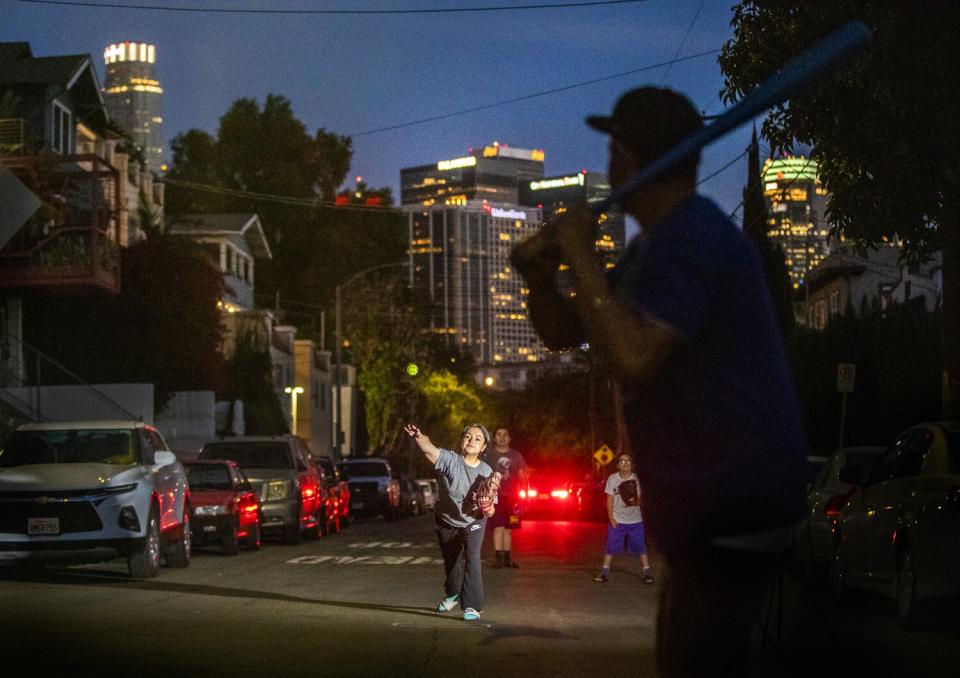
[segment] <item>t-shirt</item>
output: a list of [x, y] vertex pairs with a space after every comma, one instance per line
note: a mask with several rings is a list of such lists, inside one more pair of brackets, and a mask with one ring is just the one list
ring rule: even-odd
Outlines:
[[434, 467], [438, 480], [439, 496], [435, 511], [436, 519], [452, 527], [466, 527], [485, 516], [476, 505], [473, 494], [481, 482], [493, 472], [490, 466], [481, 460], [476, 467], [469, 466], [461, 455], [450, 450], [440, 449], [438, 458]]
[[608, 477], [605, 487], [605, 493], [608, 495], [613, 495], [613, 517], [618, 523], [625, 524], [633, 524], [642, 522], [642, 516], [641, 509], [639, 504], [632, 506], [626, 504], [618, 491], [621, 484], [626, 481], [639, 482], [635, 473], [631, 473], [627, 478], [622, 478], [619, 472], [615, 472]]
[[505, 497], [517, 498], [519, 489], [520, 472], [527, 468], [522, 454], [512, 448], [500, 454], [495, 448], [487, 455], [487, 461], [492, 468], [501, 472], [503, 477], [498, 495]]
[[629, 243], [609, 278], [616, 294], [630, 308], [668, 323], [682, 336], [682, 346], [670, 355], [652, 382], [622, 384], [623, 409], [645, 496], [646, 525], [664, 550], [702, 542], [716, 536], [748, 533], [791, 524], [805, 513], [805, 466], [806, 444], [795, 393], [771, 299], [763, 281], [762, 265], [756, 248], [712, 201], [696, 195], [677, 206], [665, 219]]

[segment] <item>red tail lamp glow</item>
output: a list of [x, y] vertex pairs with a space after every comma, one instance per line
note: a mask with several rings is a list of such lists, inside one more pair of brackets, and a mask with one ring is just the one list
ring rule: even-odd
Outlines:
[[563, 500], [567, 499], [569, 496], [568, 490], [562, 489], [554, 490], [550, 493], [552, 497]]

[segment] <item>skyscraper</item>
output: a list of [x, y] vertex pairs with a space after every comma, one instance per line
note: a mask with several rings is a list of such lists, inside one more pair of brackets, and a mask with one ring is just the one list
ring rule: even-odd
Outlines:
[[149, 168], [153, 171], [159, 171], [164, 163], [164, 140], [162, 130], [162, 98], [163, 90], [155, 75], [156, 47], [147, 43], [126, 41], [109, 45], [104, 51], [106, 70], [104, 99], [111, 117], [130, 134], [135, 145], [141, 150]]
[[408, 219], [412, 289], [419, 303], [430, 309], [426, 319], [430, 330], [443, 336], [447, 345], [471, 353], [480, 367], [494, 367], [499, 385], [521, 385], [527, 374], [522, 367], [543, 361], [545, 349], [528, 318], [525, 284], [508, 259], [513, 245], [536, 232], [543, 221], [540, 208], [518, 205], [519, 183], [543, 177], [543, 152], [492, 145], [462, 157], [401, 170], [402, 208]]
[[[581, 170], [579, 173], [522, 181], [519, 188], [519, 200], [521, 205], [538, 207], [542, 210], [544, 222], [548, 222], [566, 210], [581, 205], [594, 205], [609, 196], [611, 188], [605, 174]], [[600, 230], [596, 244], [597, 249], [608, 266], [612, 266], [622, 251], [625, 243], [625, 221], [623, 212], [617, 209], [600, 216]]]
[[799, 288], [805, 281], [807, 272], [819, 264], [831, 251], [827, 238], [829, 230], [825, 217], [826, 191], [819, 179], [816, 161], [801, 156], [766, 160], [762, 172], [764, 191], [768, 206], [768, 234], [771, 240], [780, 245], [784, 253], [788, 272], [794, 288]]

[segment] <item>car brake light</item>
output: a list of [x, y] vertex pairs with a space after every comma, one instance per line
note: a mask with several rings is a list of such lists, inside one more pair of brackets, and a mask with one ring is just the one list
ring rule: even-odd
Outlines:
[[835, 518], [839, 516], [844, 505], [847, 501], [850, 495], [848, 494], [843, 494], [830, 497], [825, 504], [824, 509], [824, 515], [831, 518]]
[[310, 499], [316, 495], [316, 488], [308, 486], [302, 488], [302, 495], [304, 499]]
[[534, 488], [529, 488], [526, 494], [527, 494], [528, 497], [534, 497], [538, 496], [538, 490]]
[[568, 498], [569, 494], [568, 490], [562, 489], [558, 489], [560, 490], [555, 490], [551, 491], [551, 496], [558, 499], [564, 500]]
[[526, 490], [522, 490], [522, 488], [519, 492], [519, 496], [521, 499], [525, 499], [527, 498], [527, 494]]

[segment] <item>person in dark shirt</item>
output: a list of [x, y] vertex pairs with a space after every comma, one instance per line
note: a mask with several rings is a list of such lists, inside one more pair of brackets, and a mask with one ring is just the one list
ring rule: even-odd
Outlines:
[[511, 447], [511, 436], [506, 428], [501, 427], [494, 431], [494, 446], [487, 456], [487, 462], [496, 470], [502, 471], [503, 479], [494, 513], [488, 522], [488, 527], [492, 529], [495, 554], [494, 568], [519, 568], [518, 564], [512, 557], [512, 532], [520, 528], [521, 523], [518, 509], [521, 502], [520, 491], [527, 486], [527, 474], [525, 461], [521, 453]]
[[[765, 288], [759, 256], [754, 246], [713, 202], [695, 193], [699, 153], [689, 155], [625, 201], [623, 208], [641, 225], [642, 233], [630, 241], [613, 270], [605, 275], [593, 246], [597, 236], [597, 218], [586, 208], [569, 211], [518, 247], [515, 257], [528, 281], [531, 318], [550, 349], [588, 345], [617, 377], [630, 446], [636, 458], [648, 531], [667, 564], [657, 623], [657, 666], [662, 677], [748, 674], [750, 628], [789, 539], [790, 525], [804, 514], [805, 434], [770, 295]], [[685, 97], [668, 89], [644, 87], [623, 94], [610, 116], [591, 116], [586, 122], [609, 136], [609, 181], [614, 188], [702, 126], [701, 117]], [[567, 289], [559, 289], [556, 275], [561, 262], [569, 267]]]

